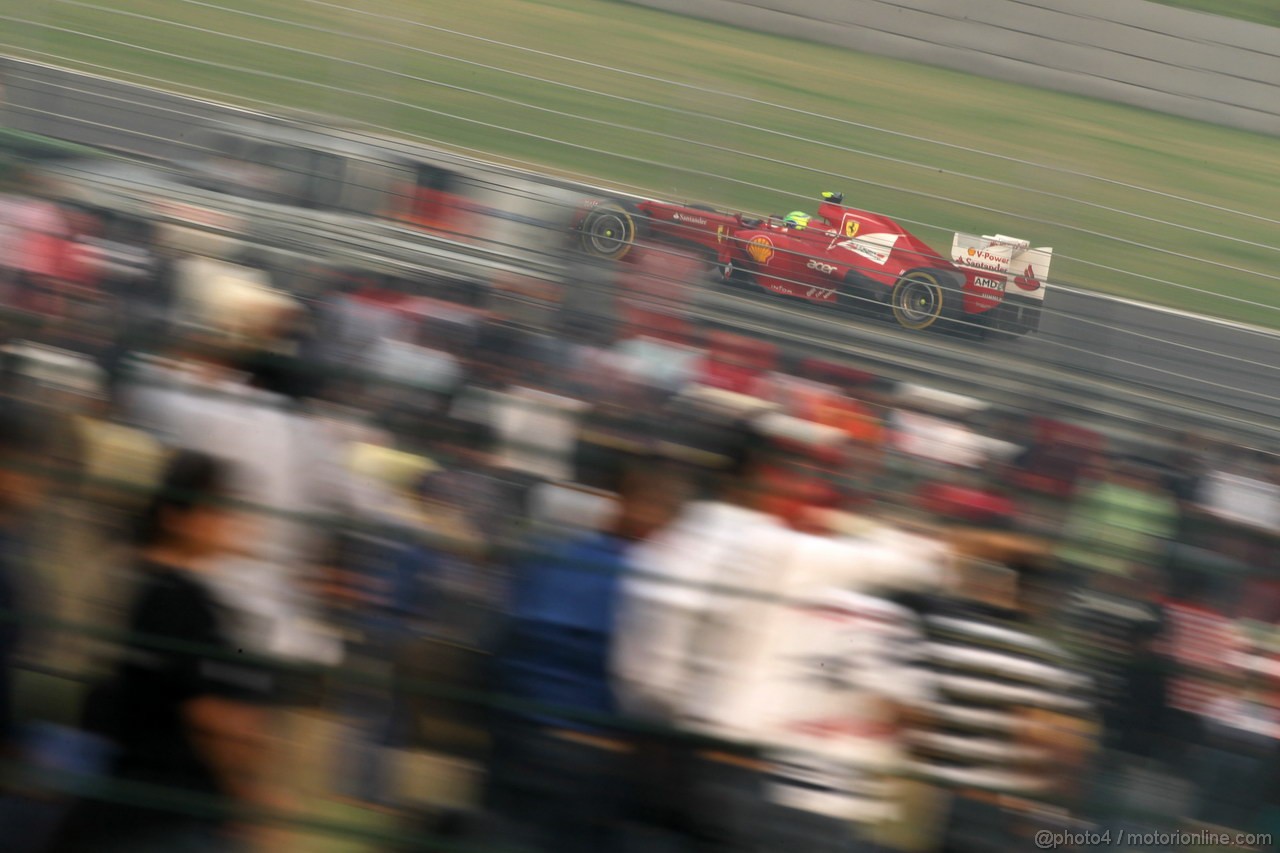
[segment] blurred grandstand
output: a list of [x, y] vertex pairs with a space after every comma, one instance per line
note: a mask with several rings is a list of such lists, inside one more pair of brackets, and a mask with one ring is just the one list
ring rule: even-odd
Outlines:
[[[7, 442], [6, 465], [37, 475], [46, 498], [24, 504], [17, 480], [3, 486], [6, 539], [35, 559], [4, 561], [5, 665], [16, 697], [3, 819], [14, 850], [103, 849], [69, 832], [92, 802], [135, 798], [133, 814], [189, 816], [150, 824], [166, 830], [223, 824], [200, 813], [221, 804], [264, 807], [279, 822], [235, 837], [270, 849], [421, 849], [466, 838], [486, 849], [776, 849], [800, 843], [899, 849], [1026, 849], [1036, 831], [1258, 832], [1275, 825], [1280, 548], [1280, 467], [1272, 456], [1198, 435], [1112, 433], [1052, 411], [1009, 406], [879, 375], [874, 366], [689, 318], [704, 272], [696, 260], [625, 271], [583, 262], [564, 285], [481, 282], [308, 261], [264, 266], [265, 253], [199, 258], [155, 227], [146, 213], [67, 205], [28, 182], [2, 198], [6, 417], [39, 417], [47, 443]], [[140, 652], [216, 661], [217, 649], [168, 650], [165, 637], [140, 635], [133, 522], [177, 451], [199, 451], [231, 465], [230, 495], [244, 521], [201, 580], [228, 615], [222, 641], [276, 677], [255, 741], [272, 762], [252, 770], [268, 797], [245, 796], [220, 773], [249, 772], [218, 752], [214, 801], [175, 801], [101, 752], [113, 739], [128, 755], [139, 743], [87, 722]], [[799, 618], [812, 609], [919, 625], [919, 691], [883, 695], [895, 659], [870, 644], [857, 654], [863, 677], [824, 675], [822, 698], [841, 725], [799, 738], [776, 719], [749, 721], [735, 684], [796, 677], [778, 637], [810, 637]], [[964, 644], [935, 628], [994, 629], [1016, 621], [1020, 649]], [[1041, 684], [1012, 662], [1050, 645], [1067, 681]], [[1028, 691], [983, 709], [961, 700], [971, 680]], [[174, 849], [172, 840], [138, 839], [112, 823], [123, 849]], [[1071, 698], [1070, 711], [1033, 699], [1040, 688]], [[825, 599], [831, 584], [858, 596]], [[166, 640], [193, 640], [177, 625]], [[697, 698], [702, 681], [722, 692]]]
[[[114, 154], [6, 131], [0, 213], [0, 839], [18, 853], [233, 851], [898, 851], [996, 852], [1106, 845], [1120, 850], [1273, 849], [1280, 813], [1280, 473], [1268, 390], [1271, 336], [1251, 327], [1240, 350], [1104, 316], [1069, 317], [1100, 337], [1058, 342], [1053, 365], [1020, 350], [893, 334], [870, 321], [810, 314], [735, 291], [698, 246], [645, 245], [623, 264], [584, 253], [578, 214], [614, 192], [386, 137], [310, 114], [283, 120], [149, 90], [146, 119], [111, 125], [93, 110], [129, 107], [135, 87], [14, 60], [23, 116], [134, 145]], [[1184, 280], [1083, 249], [1090, 267], [1260, 314], [1270, 280], [1265, 209], [1200, 201], [1106, 177], [1098, 185], [1135, 195], [1071, 197], [1071, 182], [1096, 177], [999, 154], [1000, 175], [911, 153], [923, 140], [893, 129], [874, 168], [927, 166], [924, 182], [977, 179], [996, 197], [1053, 172], [1037, 203], [1101, 246], [1161, 256]], [[630, 96], [628, 70], [615, 93], [557, 81], [555, 92], [625, 101], [655, 132], [498, 95], [496, 110], [524, 109], [628, 136], [627, 145], [678, 144], [695, 99], [668, 111]], [[755, 127], [744, 95], [702, 91], [733, 103], [714, 131], [805, 143], [805, 127]], [[1066, 203], [1167, 229], [1156, 239], [1058, 212]], [[442, 81], [351, 60], [388, 108], [376, 71], [417, 87]], [[593, 151], [631, 181], [654, 164], [621, 149]], [[585, 156], [589, 148], [514, 127], [483, 126]], [[288, 61], [341, 34], [305, 24]], [[885, 130], [842, 120], [824, 154], [847, 157], [845, 135]], [[58, 116], [46, 93], [67, 90], [89, 118]], [[770, 178], [717, 162], [743, 194]], [[191, 0], [192, 15], [223, 11], [278, 25], [297, 23]], [[1221, 212], [1249, 224], [1224, 236], [1198, 226]], [[84, 37], [56, 15], [21, 26]], [[476, 63], [446, 56], [463, 95]], [[1193, 376], [1163, 353], [1219, 362]], [[121, 9], [120, 28], [166, 23]], [[243, 51], [285, 47], [227, 33]], [[699, 137], [708, 165], [732, 150]], [[562, 56], [588, 75], [621, 70]], [[201, 21], [182, 30], [219, 45]], [[114, 10], [67, 0], [79, 15]], [[1176, 200], [1196, 226], [1162, 209]], [[380, 28], [409, 22], [371, 13]]]

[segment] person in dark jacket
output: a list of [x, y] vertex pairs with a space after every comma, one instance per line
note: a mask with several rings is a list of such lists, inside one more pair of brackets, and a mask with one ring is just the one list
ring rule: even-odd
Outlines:
[[1120, 752], [1148, 759], [1158, 759], [1167, 754], [1178, 734], [1170, 713], [1167, 665], [1156, 650], [1155, 644], [1160, 635], [1162, 624], [1153, 620], [1136, 629], [1132, 654], [1119, 675], [1117, 703], [1122, 711], [1113, 717], [1116, 727], [1114, 744]]
[[490, 767], [489, 805], [509, 826], [516, 839], [539, 851], [570, 853], [618, 849], [623, 786], [630, 739], [614, 725], [616, 711], [608, 666], [615, 600], [631, 547], [662, 523], [672, 491], [663, 484], [667, 469], [628, 453], [598, 463], [610, 467], [618, 499], [614, 524], [602, 532], [588, 532], [533, 555], [517, 567], [509, 609], [509, 625], [499, 658], [497, 685], [505, 702]]
[[239, 809], [277, 807], [263, 761], [267, 748], [265, 709], [274, 692], [273, 674], [245, 659], [244, 650], [236, 640], [235, 613], [225, 606], [206, 575], [234, 542], [233, 515], [224, 504], [229, 496], [229, 466], [204, 454], [180, 451], [171, 463], [142, 523], [139, 577], [128, 618], [129, 641], [116, 674], [86, 713], [85, 727], [112, 738], [117, 750], [110, 776], [118, 793], [132, 791], [138, 799], [122, 803], [88, 799], [75, 810], [54, 850], [135, 853], [181, 851], [219, 853], [259, 842], [266, 848], [279, 842], [268, 831], [241, 823]]

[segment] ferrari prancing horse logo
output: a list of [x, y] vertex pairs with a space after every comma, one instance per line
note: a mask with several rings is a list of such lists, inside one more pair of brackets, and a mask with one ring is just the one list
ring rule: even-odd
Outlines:
[[767, 265], [774, 255], [774, 250], [772, 242], [769, 238], [762, 236], [757, 236], [750, 239], [747, 245], [746, 249], [751, 258], [760, 265]]
[[857, 220], [850, 218], [844, 222], [844, 232], [845, 238], [850, 239], [855, 238], [859, 230], [860, 224]]

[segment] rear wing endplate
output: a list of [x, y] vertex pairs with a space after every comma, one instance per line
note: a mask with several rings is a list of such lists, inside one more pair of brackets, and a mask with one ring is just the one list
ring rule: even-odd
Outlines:
[[1005, 292], [1035, 299], [1044, 299], [1053, 249], [1046, 247], [1033, 248], [1028, 241], [1004, 235], [974, 235], [958, 233], [954, 236], [951, 254], [952, 261], [960, 267], [990, 271], [991, 279], [1001, 283]]

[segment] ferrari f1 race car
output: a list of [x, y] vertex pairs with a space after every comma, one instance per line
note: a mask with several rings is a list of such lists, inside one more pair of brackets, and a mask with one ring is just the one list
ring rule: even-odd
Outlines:
[[750, 284], [784, 296], [837, 306], [868, 315], [888, 312], [900, 326], [913, 331], [937, 328], [981, 338], [989, 331], [1018, 335], [1037, 330], [1044, 301], [1052, 248], [1032, 248], [1028, 241], [1010, 237], [955, 234], [949, 258], [939, 253], [889, 217], [844, 205], [841, 193], [823, 193], [816, 216], [800, 212], [762, 219], [702, 207], [655, 201], [598, 200], [590, 203], [576, 222], [581, 248], [591, 256], [624, 261], [644, 241], [698, 249], [731, 281]]

